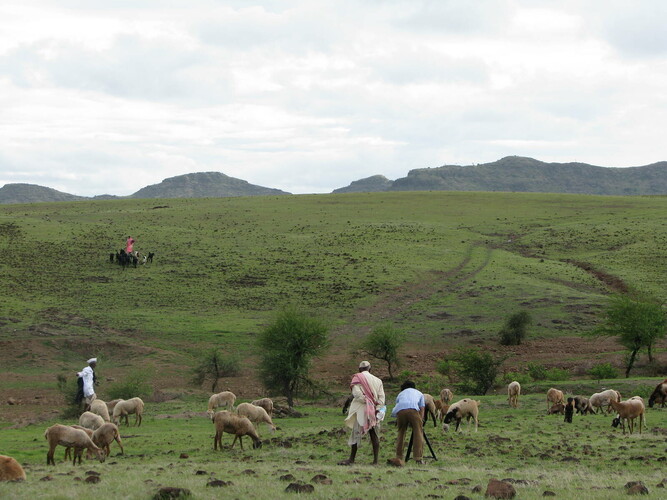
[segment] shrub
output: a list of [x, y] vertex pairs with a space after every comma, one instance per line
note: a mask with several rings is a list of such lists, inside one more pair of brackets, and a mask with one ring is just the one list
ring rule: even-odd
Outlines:
[[212, 382], [212, 393], [217, 392], [217, 385], [220, 378], [225, 377], [232, 377], [240, 374], [240, 358], [236, 354], [226, 355], [222, 354], [218, 349], [215, 349], [202, 355], [200, 363], [193, 369], [194, 373], [193, 382], [197, 385], [201, 385], [209, 378]]
[[442, 360], [437, 363], [436, 368], [437, 371], [448, 379], [450, 383], [452, 383], [455, 375], [459, 368], [460, 368], [456, 362], [452, 360]]
[[502, 379], [503, 383], [508, 384], [513, 381], [517, 381], [522, 385], [530, 383], [532, 380], [529, 374], [525, 373], [517, 372], [508, 372], [503, 375]]
[[525, 311], [521, 311], [510, 316], [503, 327], [499, 332], [500, 340], [500, 345], [520, 345], [527, 335], [527, 328], [532, 321], [529, 313]]
[[551, 368], [546, 371], [546, 379], [553, 381], [562, 381], [569, 380], [570, 376], [569, 371], [564, 369], [558, 368]]
[[145, 398], [151, 395], [153, 390], [151, 385], [147, 379], [146, 374], [137, 372], [129, 375], [123, 380], [113, 384], [107, 389], [106, 393], [109, 399], [129, 399], [135, 397]]
[[504, 359], [494, 358], [490, 353], [482, 351], [478, 349], [470, 349], [460, 348], [453, 357], [453, 360], [459, 364], [458, 374], [462, 381], [462, 387], [465, 391], [474, 394], [483, 395], [493, 386], [498, 375], [499, 368]]
[[81, 413], [80, 405], [76, 402], [77, 386], [77, 377], [68, 380], [64, 374], [59, 374], [57, 377], [57, 384], [59, 392], [61, 393], [65, 401], [66, 406], [61, 415], [64, 418], [77, 418]]
[[404, 370], [400, 372], [398, 376], [400, 381], [401, 380], [414, 380], [417, 374], [415, 371], [411, 370]]
[[393, 372], [392, 368], [399, 366], [399, 361], [398, 352], [405, 340], [404, 335], [389, 324], [379, 326], [372, 330], [364, 340], [360, 343], [360, 350], [365, 353], [377, 359], [383, 360], [387, 363], [389, 378], [393, 380]]
[[590, 376], [597, 380], [598, 382], [603, 379], [614, 379], [618, 377], [618, 373], [616, 369], [609, 363], [601, 363], [603, 364], [598, 364], [592, 367], [589, 372]]
[[547, 378], [547, 369], [542, 365], [533, 362], [529, 362], [527, 365], [528, 373], [533, 380], [537, 381], [546, 380]]

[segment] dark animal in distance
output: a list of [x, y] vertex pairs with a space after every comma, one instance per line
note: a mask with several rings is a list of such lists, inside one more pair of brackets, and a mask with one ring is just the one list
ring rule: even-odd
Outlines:
[[650, 396], [648, 402], [649, 407], [652, 408], [656, 403], [661, 405], [663, 408], [667, 402], [667, 378], [664, 381], [658, 384]]

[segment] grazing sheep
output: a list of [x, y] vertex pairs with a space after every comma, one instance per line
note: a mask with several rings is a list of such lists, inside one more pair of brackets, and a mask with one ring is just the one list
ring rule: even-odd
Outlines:
[[212, 395], [209, 399], [208, 404], [208, 408], [207, 412], [213, 419], [213, 414], [217, 408], [222, 407], [234, 411], [234, 404], [236, 399], [236, 395], [229, 391], [225, 391]]
[[598, 414], [598, 410], [605, 406], [607, 407], [607, 412], [611, 412], [611, 406], [610, 402], [612, 401], [620, 402], [621, 400], [620, 392], [610, 389], [597, 393], [593, 394], [589, 399], [590, 405], [594, 408], [594, 412]]
[[521, 390], [520, 382], [516, 381], [512, 381], [508, 386], [508, 398], [511, 408], [518, 408], [518, 402]]
[[0, 481], [21, 481], [26, 479], [26, 475], [21, 465], [12, 457], [0, 455]]
[[264, 409], [270, 417], [271, 416], [273, 415], [273, 406], [274, 408], [273, 401], [269, 398], [262, 398], [251, 402], [253, 403], [250, 404], [264, 408]]
[[618, 415], [611, 424], [615, 427], [622, 424], [623, 434], [625, 434], [625, 426], [624, 421], [628, 422], [629, 433], [632, 434], [634, 430], [634, 420], [639, 417], [639, 433], [642, 434], [642, 426], [645, 425], [645, 407], [642, 398], [638, 397], [634, 397], [625, 401], [619, 402], [610, 399], [610, 405], [618, 414]]
[[561, 404], [565, 405], [565, 400], [563, 392], [559, 390], [554, 388], [550, 388], [547, 392], [546, 405], [547, 403], [547, 411], [549, 411], [551, 405]]
[[574, 396], [574, 404], [576, 412], [582, 415], [589, 413], [594, 413], [595, 411], [590, 402], [588, 398], [583, 397], [579, 396]]
[[241, 448], [243, 451], [242, 437], [248, 435], [253, 441], [253, 449], [261, 448], [262, 443], [258, 436], [252, 423], [248, 418], [236, 415], [228, 411], [224, 410], [215, 413], [212, 418], [216, 431], [214, 438], [214, 450], [218, 450], [218, 445], [222, 449], [221, 439], [223, 433], [233, 434], [235, 437], [231, 447], [233, 447], [238, 437]]
[[114, 400], [107, 402], [106, 403], [109, 414], [112, 415], [116, 404], [123, 399], [114, 399]]
[[555, 414], [565, 414], [565, 405], [561, 403], [559, 403], [551, 406], [547, 412], [548, 415]]
[[431, 415], [433, 421], [434, 427], [437, 425], [436, 414], [437, 410], [436, 408], [435, 401], [432, 395], [425, 393], [423, 395], [425, 403], [425, 412], [424, 425], [428, 420], [428, 415]]
[[469, 430], [471, 425], [471, 419], [473, 419], [475, 424], [475, 433], [478, 429], [478, 413], [479, 401], [465, 398], [465, 399], [460, 400], [450, 406], [444, 418], [444, 424], [449, 424], [454, 420], [456, 423], [455, 431], [459, 431], [462, 418], [467, 418]]
[[273, 433], [276, 429], [276, 427], [273, 423], [271, 418], [263, 407], [257, 406], [250, 403], [242, 403], [238, 405], [237, 410], [238, 415], [249, 419], [254, 424], [258, 424], [262, 422], [266, 423], [271, 429]]
[[648, 403], [651, 409], [656, 403], [661, 404], [661, 407], [664, 407], [667, 402], [667, 378], [664, 381], [658, 384], [650, 396]]
[[440, 400], [439, 399], [434, 401], [434, 402], [436, 409], [436, 419], [437, 419], [442, 423], [444, 417], [448, 410], [450, 406], [450, 405], [444, 403]]
[[94, 430], [98, 428], [104, 424], [104, 419], [100, 416], [96, 414], [89, 411], [85, 411], [79, 418], [79, 425], [88, 429]]
[[92, 437], [92, 441], [99, 447], [104, 449], [107, 456], [110, 456], [110, 444], [115, 440], [118, 444], [120, 448], [121, 454], [125, 454], [120, 437], [118, 427], [112, 423], [106, 423], [95, 430]]
[[55, 449], [57, 445], [74, 448], [74, 455], [73, 464], [76, 465], [77, 457], [80, 465], [82, 452], [84, 448], [97, 455], [100, 462], [104, 462], [105, 458], [104, 450], [95, 445], [89, 436], [82, 430], [59, 424], [55, 424], [47, 429], [44, 435], [49, 444], [49, 450], [47, 453], [47, 465], [51, 464], [55, 466], [54, 455]]
[[89, 411], [98, 415], [102, 417], [105, 422], [110, 422], [109, 410], [108, 409], [107, 404], [103, 401], [99, 399], [96, 399], [91, 403]]
[[[88, 428], [83, 427], [79, 425], [71, 425], [72, 428], [82, 430], [92, 439], [92, 436], [94, 431]], [[64, 460], [67, 461], [68, 459], [72, 459], [72, 447], [66, 447], [65, 450]], [[91, 454], [88, 450], [87, 455], [87, 459], [91, 458]]]
[[448, 388], [443, 388], [440, 393], [440, 399], [444, 404], [448, 404], [449, 402], [453, 400], [453, 392]]
[[125, 419], [125, 424], [129, 426], [128, 414], [135, 414], [135, 425], [140, 426], [142, 422], [142, 416], [144, 408], [144, 403], [142, 399], [137, 397], [135, 397], [128, 400], [120, 400], [115, 406], [113, 412], [113, 424], [119, 425], [120, 420]]

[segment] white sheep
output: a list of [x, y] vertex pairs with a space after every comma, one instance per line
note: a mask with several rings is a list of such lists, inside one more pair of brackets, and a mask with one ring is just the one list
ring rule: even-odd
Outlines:
[[262, 443], [258, 436], [252, 423], [248, 418], [237, 415], [225, 410], [214, 413], [212, 418], [216, 431], [214, 438], [214, 450], [218, 450], [218, 445], [222, 449], [221, 439], [224, 432], [235, 435], [232, 445], [232, 449], [238, 437], [241, 448], [243, 451], [242, 437], [247, 435], [251, 437], [254, 449], [261, 448]]
[[213, 419], [213, 414], [217, 408], [222, 407], [233, 411], [236, 398], [235, 394], [229, 391], [224, 391], [219, 393], [211, 395], [208, 402], [208, 408], [207, 412]]
[[21, 465], [13, 457], [2, 455], [0, 455], [0, 481], [21, 481], [26, 479], [26, 475]]
[[59, 445], [75, 448], [74, 455], [73, 464], [76, 465], [77, 457], [80, 465], [82, 452], [84, 448], [96, 454], [100, 462], [104, 462], [105, 458], [104, 450], [95, 445], [89, 436], [82, 430], [59, 424], [55, 424], [47, 429], [44, 435], [49, 445], [49, 450], [47, 453], [47, 465], [51, 464], [55, 466], [54, 456], [55, 448]]
[[142, 422], [142, 416], [144, 408], [144, 403], [142, 399], [138, 397], [135, 397], [130, 399], [117, 402], [113, 411], [113, 423], [120, 426], [119, 421], [124, 418], [126, 426], [129, 426], [128, 414], [135, 414], [135, 425], [140, 426]]
[[618, 414], [612, 425], [616, 426], [620, 423], [622, 425], [623, 433], [625, 435], [625, 426], [624, 421], [628, 423], [629, 433], [632, 434], [634, 430], [634, 420], [639, 417], [639, 433], [642, 434], [642, 426], [645, 425], [645, 407], [642, 397], [636, 396], [624, 401], [618, 402], [613, 399], [610, 400], [610, 405]]
[[106, 403], [109, 414], [112, 415], [113, 413], [114, 408], [117, 403], [123, 399], [114, 399]]
[[88, 429], [94, 430], [98, 428], [105, 423], [103, 418], [96, 414], [89, 411], [85, 411], [79, 418], [79, 425]]
[[548, 413], [552, 405], [562, 404], [565, 405], [565, 400], [563, 392], [559, 390], [554, 388], [550, 388], [547, 392], [546, 405], [547, 403], [547, 411]]
[[[94, 431], [91, 429], [83, 427], [79, 425], [71, 425], [72, 428], [82, 430], [92, 439], [93, 433]], [[64, 460], [67, 461], [68, 459], [72, 459], [72, 448], [70, 447], [66, 447], [65, 449]], [[91, 453], [87, 451], [87, 459], [91, 459]]]
[[453, 392], [448, 388], [443, 388], [440, 392], [440, 400], [444, 403], [442, 404], [447, 404], [451, 401], [453, 400]]
[[269, 398], [260, 398], [262, 399], [255, 400], [250, 403], [254, 405], [261, 407], [267, 412], [269, 416], [272, 416], [274, 407], [273, 401]]
[[480, 402], [475, 400], [465, 398], [465, 399], [460, 400], [450, 406], [445, 416], [443, 426], [449, 424], [454, 420], [456, 423], [455, 431], [461, 430], [460, 425], [462, 419], [467, 418], [469, 430], [471, 425], [471, 419], [474, 419], [475, 429], [476, 433], [478, 429], [478, 415]]
[[595, 413], [598, 413], [598, 410], [605, 406], [607, 407], [607, 412], [611, 412], [611, 400], [618, 402], [622, 401], [621, 400], [621, 396], [619, 392], [612, 389], [608, 389], [599, 393], [595, 393], [589, 398], [589, 402], [591, 406], [595, 409]]
[[105, 422], [110, 422], [110, 416], [107, 404], [103, 400], [95, 399], [90, 405], [90, 412], [94, 413], [102, 417]]
[[119, 445], [121, 454], [125, 454], [120, 437], [118, 427], [112, 423], [106, 423], [95, 430], [92, 436], [92, 441], [99, 447], [104, 449], [108, 457], [110, 454], [110, 444], [115, 440]]
[[254, 424], [258, 424], [262, 422], [266, 423], [271, 428], [272, 432], [276, 430], [276, 427], [273, 423], [271, 418], [263, 407], [257, 406], [250, 403], [242, 403], [238, 405], [237, 410], [238, 415], [249, 419]]
[[519, 381], [512, 381], [508, 386], [508, 399], [511, 407], [516, 408], [518, 407], [518, 402], [521, 391], [521, 387]]

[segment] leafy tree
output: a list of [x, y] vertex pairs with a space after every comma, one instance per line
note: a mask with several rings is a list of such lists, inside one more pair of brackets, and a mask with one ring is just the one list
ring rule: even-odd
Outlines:
[[219, 379], [225, 377], [232, 377], [237, 375], [240, 371], [240, 361], [236, 355], [225, 355], [217, 349], [213, 349], [202, 356], [201, 362], [194, 369], [193, 383], [199, 385], [203, 384], [206, 380], [212, 380], [212, 392], [216, 393]]
[[646, 348], [652, 362], [652, 348], [656, 341], [664, 336], [667, 331], [667, 323], [665, 315], [659, 303], [634, 299], [624, 295], [613, 297], [606, 311], [603, 325], [596, 329], [593, 333], [598, 335], [613, 336], [617, 337], [620, 344], [624, 346], [628, 351], [625, 374], [627, 379], [636, 359], [637, 355], [642, 348]]
[[500, 345], [520, 345], [527, 335], [527, 327], [531, 324], [532, 320], [530, 314], [525, 311], [520, 311], [510, 316], [503, 327], [499, 332], [500, 340]]
[[293, 407], [294, 398], [302, 388], [314, 385], [308, 376], [312, 358], [321, 354], [328, 345], [328, 333], [327, 328], [321, 320], [308, 315], [294, 307], [290, 307], [279, 312], [274, 320], [260, 334], [258, 341], [261, 359], [260, 376], [265, 386], [271, 391], [275, 391], [286, 397], [289, 407]]
[[393, 373], [393, 368], [399, 367], [399, 358], [398, 351], [405, 341], [404, 334], [389, 324], [379, 326], [372, 330], [364, 340], [360, 343], [360, 350], [372, 357], [386, 362], [390, 379], [394, 380]]
[[499, 373], [499, 369], [506, 358], [494, 358], [490, 353], [474, 348], [469, 349], [461, 348], [451, 357], [459, 365], [458, 373], [465, 386], [475, 394], [484, 395], [491, 388], [492, 388]]

